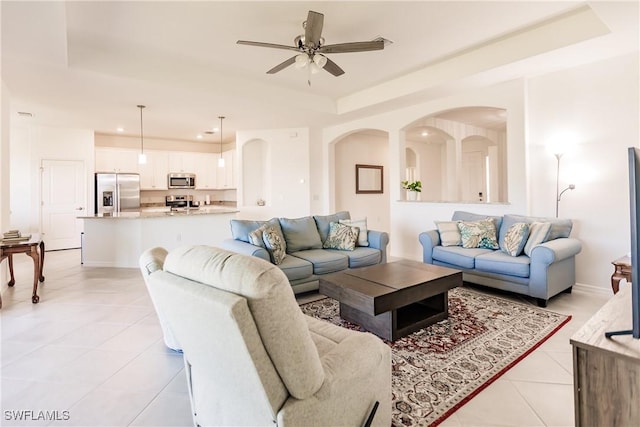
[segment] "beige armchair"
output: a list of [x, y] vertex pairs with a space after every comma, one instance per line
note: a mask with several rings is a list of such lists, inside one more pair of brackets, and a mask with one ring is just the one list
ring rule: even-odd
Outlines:
[[348, 330], [304, 315], [300, 310], [286, 276], [277, 267], [260, 259], [205, 246], [181, 247], [167, 254], [160, 248], [149, 249], [141, 257], [140, 264], [152, 299], [165, 330], [183, 350], [195, 426], [225, 425], [360, 426], [372, 420], [372, 425], [388, 427], [391, 423], [391, 355], [389, 347], [374, 335]]

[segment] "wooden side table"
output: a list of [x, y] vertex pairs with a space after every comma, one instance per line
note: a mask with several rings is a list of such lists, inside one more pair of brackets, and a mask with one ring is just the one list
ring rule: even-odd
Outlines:
[[[10, 243], [0, 241], [0, 262], [7, 258], [9, 263], [10, 279], [8, 286], [12, 287], [15, 283], [13, 265], [13, 260], [12, 256], [15, 254], [24, 253], [33, 259], [34, 267], [34, 273], [32, 301], [35, 304], [39, 302], [39, 297], [37, 293], [38, 282], [44, 282], [43, 270], [44, 260], [45, 245], [39, 234], [32, 234], [31, 238], [27, 241], [14, 242]], [[1, 307], [1, 299], [0, 301], [0, 309]]]
[[619, 284], [622, 279], [626, 279], [627, 283], [632, 283], [632, 278], [631, 261], [629, 256], [624, 256], [620, 258], [613, 261], [612, 263], [614, 266], [615, 270], [611, 277], [611, 285], [614, 295], [619, 291]]

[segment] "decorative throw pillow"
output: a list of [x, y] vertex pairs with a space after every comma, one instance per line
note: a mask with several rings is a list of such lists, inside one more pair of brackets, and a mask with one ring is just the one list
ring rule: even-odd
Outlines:
[[270, 254], [271, 262], [276, 265], [281, 264], [286, 255], [286, 242], [278, 226], [268, 224], [263, 232], [263, 241], [267, 250]]
[[266, 248], [263, 238], [263, 234], [267, 227], [267, 223], [248, 233], [249, 243], [253, 244], [253, 245], [261, 247]]
[[458, 227], [458, 221], [435, 221], [435, 223], [439, 233], [441, 244], [443, 246], [458, 246], [462, 245], [462, 239], [460, 231]]
[[359, 232], [357, 242], [357, 246], [369, 246], [368, 238], [367, 219], [365, 216], [365, 218], [356, 220], [344, 219], [339, 220], [339, 223], [359, 228]]
[[524, 248], [524, 252], [529, 258], [534, 247], [546, 241], [550, 233], [552, 224], [549, 222], [532, 222], [530, 226], [529, 236]]
[[510, 225], [504, 237], [504, 241], [501, 250], [511, 256], [516, 257], [521, 254], [527, 241], [527, 238], [529, 234], [529, 224], [521, 222]]
[[470, 222], [459, 221], [458, 225], [461, 235], [462, 246], [466, 248], [500, 249], [496, 237], [496, 229], [494, 221], [491, 218], [478, 221]]
[[354, 251], [358, 236], [358, 228], [338, 223], [340, 222], [330, 222], [329, 234], [322, 248]]

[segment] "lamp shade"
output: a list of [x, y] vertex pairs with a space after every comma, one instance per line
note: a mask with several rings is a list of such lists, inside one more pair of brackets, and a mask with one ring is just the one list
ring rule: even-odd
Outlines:
[[302, 54], [298, 54], [295, 58], [295, 67], [299, 69], [303, 68], [309, 64], [311, 60], [310, 60], [309, 56], [305, 53], [300, 53]]
[[313, 62], [320, 68], [324, 68], [327, 62], [327, 58], [323, 55], [319, 54], [315, 54], [313, 58]]

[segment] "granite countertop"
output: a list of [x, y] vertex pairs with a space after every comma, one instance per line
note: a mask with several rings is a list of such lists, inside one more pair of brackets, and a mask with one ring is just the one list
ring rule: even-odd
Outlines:
[[239, 211], [235, 208], [217, 207], [208, 206], [195, 209], [182, 210], [174, 211], [170, 211], [168, 207], [148, 208], [143, 208], [139, 211], [123, 212], [108, 214], [97, 214], [89, 216], [79, 216], [80, 219], [140, 219], [151, 218], [176, 217], [223, 214], [236, 213]]

